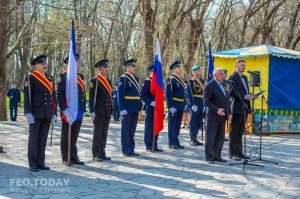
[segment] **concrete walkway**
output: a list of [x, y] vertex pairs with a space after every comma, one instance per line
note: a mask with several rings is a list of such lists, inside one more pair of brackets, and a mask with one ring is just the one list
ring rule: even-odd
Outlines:
[[[82, 127], [78, 143], [79, 156], [87, 165], [67, 167], [61, 164], [59, 141], [60, 137], [60, 123], [55, 124], [52, 147], [49, 146], [49, 138], [46, 153], [46, 164], [51, 167], [51, 171], [42, 171], [35, 173], [28, 171], [27, 155], [28, 124], [24, 122], [0, 122], [0, 145], [4, 145], [4, 153], [0, 153], [0, 198], [61, 198], [65, 199], [72, 198], [186, 198], [292, 198], [300, 198], [300, 135], [276, 135], [263, 137], [263, 158], [278, 162], [278, 165], [261, 162], [254, 162], [265, 166], [262, 168], [248, 165], [242, 170], [243, 165], [229, 166], [229, 163], [236, 163], [236, 161], [228, 160], [227, 150], [229, 142], [225, 142], [223, 150], [223, 158], [227, 159], [228, 163], [219, 163], [212, 165], [206, 164], [204, 156], [204, 146], [192, 147], [188, 144], [189, 138], [187, 129], [182, 129], [180, 139], [186, 148], [182, 150], [172, 150], [168, 148], [166, 131], [162, 132], [159, 139], [159, 146], [164, 149], [164, 153], [154, 153], [146, 152], [143, 142], [143, 133], [144, 123], [139, 123], [136, 135], [136, 152], [140, 153], [140, 157], [123, 157], [120, 148], [120, 124], [112, 122], [109, 129], [107, 154], [113, 160], [101, 163], [92, 161], [91, 147], [92, 143], [92, 125], [90, 120], [86, 119]], [[248, 154], [254, 159], [257, 155], [258, 137], [254, 136], [247, 136], [247, 146]]]

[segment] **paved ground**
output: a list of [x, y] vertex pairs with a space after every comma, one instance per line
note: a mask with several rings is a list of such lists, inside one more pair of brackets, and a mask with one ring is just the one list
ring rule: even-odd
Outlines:
[[[69, 168], [62, 165], [60, 159], [59, 139], [60, 135], [60, 122], [54, 127], [53, 147], [47, 146], [46, 157], [47, 165], [51, 167], [51, 171], [42, 171], [34, 174], [28, 170], [27, 161], [27, 151], [28, 125], [23, 122], [0, 122], [0, 144], [4, 145], [5, 153], [0, 154], [0, 198], [115, 198], [222, 198], [300, 198], [300, 135], [276, 135], [263, 137], [263, 158], [278, 162], [278, 165], [256, 162], [264, 166], [263, 168], [247, 165], [244, 172], [241, 165], [228, 166], [234, 161], [209, 165], [204, 160], [204, 146], [192, 147], [188, 145], [188, 137], [187, 130], [182, 130], [180, 138], [186, 149], [182, 150], [170, 150], [167, 146], [167, 135], [165, 131], [161, 133], [158, 145], [164, 149], [164, 153], [149, 153], [144, 150], [143, 137], [143, 124], [139, 123], [136, 135], [136, 152], [140, 153], [139, 157], [124, 158], [120, 152], [120, 123], [111, 123], [109, 131], [107, 153], [114, 160], [101, 163], [92, 161], [91, 149], [92, 141], [92, 126], [88, 118], [83, 125], [78, 144], [81, 159], [88, 163], [84, 166], [74, 166]], [[248, 137], [248, 155], [257, 156], [257, 136]], [[223, 157], [227, 159], [227, 149], [228, 145], [226, 141], [223, 151]]]

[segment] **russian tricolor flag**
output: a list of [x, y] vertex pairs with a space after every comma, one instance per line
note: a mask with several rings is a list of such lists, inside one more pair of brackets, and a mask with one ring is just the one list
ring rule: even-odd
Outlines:
[[154, 67], [151, 84], [150, 91], [155, 97], [154, 119], [154, 135], [158, 135], [161, 130], [163, 129], [164, 111], [164, 102], [163, 85], [162, 66], [161, 57], [160, 46], [160, 42], [158, 38], [157, 39], [156, 46], [156, 50]]
[[82, 118], [82, 112], [79, 105], [78, 94], [77, 73], [76, 55], [76, 51], [75, 34], [74, 21], [72, 21], [71, 38], [69, 55], [69, 59], [67, 71], [66, 84], [66, 100], [70, 114], [67, 119], [69, 124], [71, 125], [74, 121]]

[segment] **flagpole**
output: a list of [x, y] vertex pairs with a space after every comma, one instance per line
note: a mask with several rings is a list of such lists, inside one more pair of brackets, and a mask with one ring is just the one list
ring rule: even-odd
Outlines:
[[[155, 153], [155, 135], [154, 128], [153, 129], [153, 133], [152, 146], [152, 152]], [[154, 123], [154, 119], [153, 122]], [[152, 125], [154, 126], [154, 124]]]
[[68, 163], [68, 167], [72, 166], [71, 165], [71, 125], [69, 122], [68, 129], [68, 158], [67, 156], [68, 160], [67, 158]]

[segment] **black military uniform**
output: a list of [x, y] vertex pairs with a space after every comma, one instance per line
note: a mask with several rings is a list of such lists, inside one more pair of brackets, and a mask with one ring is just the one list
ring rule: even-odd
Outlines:
[[[36, 70], [28, 76], [26, 77], [24, 85], [24, 112], [29, 123], [29, 129], [28, 152], [28, 158], [30, 170], [36, 172], [40, 170], [50, 170], [50, 168], [45, 166], [45, 151], [47, 140], [49, 130], [51, 122], [51, 118], [56, 117], [56, 100], [55, 98], [53, 76], [46, 74], [44, 75]], [[40, 55], [31, 61], [31, 64], [37, 66], [41, 67], [41, 64], [47, 67], [46, 62], [46, 55]]]
[[[77, 72], [78, 94], [78, 103], [81, 111], [76, 119], [72, 124], [71, 129], [71, 164], [83, 165], [85, 163], [79, 160], [78, 156], [78, 152], [76, 144], [78, 139], [79, 134], [82, 122], [83, 115], [86, 110], [85, 99], [86, 99], [86, 95], [84, 83], [84, 75]], [[62, 122], [61, 137], [60, 143], [62, 162], [64, 165], [68, 165], [67, 159], [68, 157], [68, 132], [69, 124], [66, 117], [63, 113], [68, 107], [66, 103], [66, 83], [67, 73], [66, 72], [59, 74], [59, 78], [57, 94], [57, 98], [61, 113]], [[68, 64], [69, 57], [64, 59], [64, 64]], [[76, 53], [76, 62], [79, 58], [79, 55]]]
[[7, 95], [10, 99], [9, 104], [10, 111], [10, 115], [11, 121], [16, 121], [17, 116], [18, 104], [19, 102], [20, 104], [20, 91], [19, 89], [14, 86], [16, 86], [16, 82], [14, 82], [12, 83], [13, 87], [8, 90]]
[[[104, 76], [99, 73], [98, 75], [90, 80], [90, 85], [89, 104], [90, 112], [92, 116], [94, 126], [93, 135], [92, 153], [96, 161], [110, 160], [111, 158], [107, 157], [105, 150], [107, 140], [107, 136], [109, 124], [112, 112], [112, 94], [111, 81]], [[101, 67], [109, 67], [109, 60], [105, 59], [96, 63], [95, 66], [96, 68]]]

